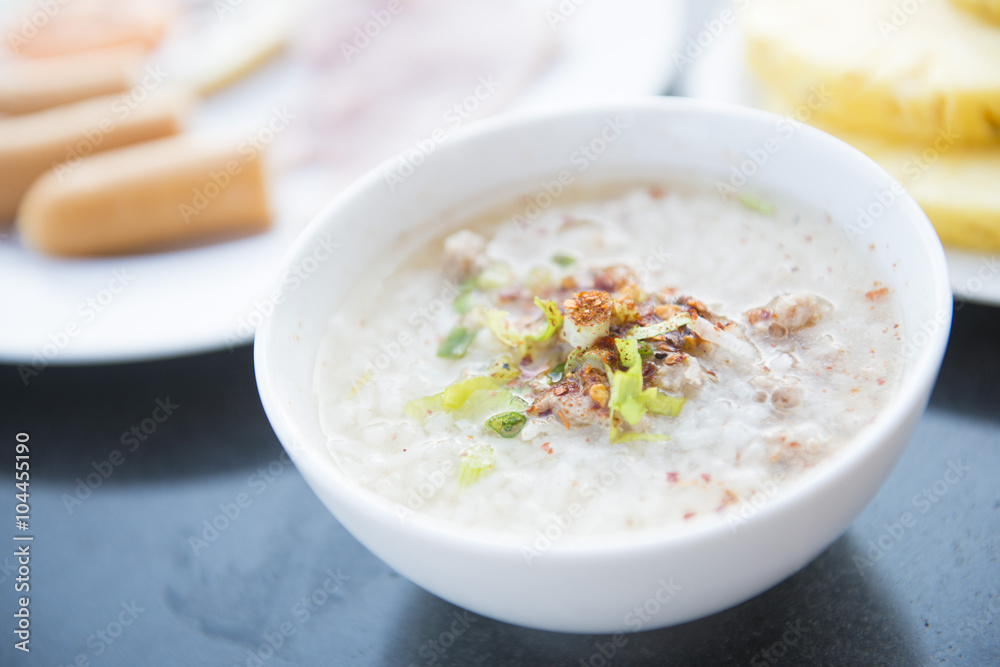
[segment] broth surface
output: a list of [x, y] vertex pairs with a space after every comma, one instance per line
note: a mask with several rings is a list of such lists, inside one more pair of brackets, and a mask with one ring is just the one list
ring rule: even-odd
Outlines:
[[[676, 183], [597, 192], [586, 200], [559, 200], [530, 219], [513, 209], [467, 222], [460, 232], [429, 239], [402, 239], [393, 254], [358, 278], [344, 304], [332, 315], [317, 360], [315, 389], [330, 453], [350, 478], [395, 503], [401, 519], [418, 512], [493, 534], [574, 538], [663, 528], [722, 514], [734, 526], [802, 474], [838, 450], [873, 419], [897, 392], [902, 364], [902, 332], [895, 296], [860, 248], [852, 246], [829, 216], [791, 206], [723, 200], [711, 190]], [[617, 301], [610, 331], [594, 339], [579, 321], [590, 293]], [[452, 359], [437, 354], [459, 326], [472, 335], [466, 352], [451, 345]], [[556, 334], [543, 341], [548, 322], [539, 303], [553, 303], [562, 321]], [[492, 390], [486, 381], [462, 404], [462, 396], [507, 362]], [[628, 383], [641, 373], [642, 399], [628, 401]], [[631, 337], [642, 354], [636, 370], [627, 365]], [[561, 374], [552, 371], [576, 348], [593, 352], [568, 361]], [[486, 423], [491, 416], [511, 413], [500, 432]], [[680, 325], [660, 336], [640, 337], [672, 323]]]

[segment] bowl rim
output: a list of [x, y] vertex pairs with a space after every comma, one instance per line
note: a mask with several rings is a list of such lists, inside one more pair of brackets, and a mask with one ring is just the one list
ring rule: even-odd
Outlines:
[[[904, 366], [908, 373], [890, 402], [878, 412], [874, 420], [819, 464], [792, 480], [744, 521], [743, 532], [772, 515], [779, 514], [825, 488], [888, 442], [914, 412], [923, 412], [928, 392], [940, 369], [951, 328], [953, 297], [948, 279], [944, 249], [928, 217], [907, 191], [893, 203], [910, 222], [930, 262], [923, 268], [933, 274], [934, 293], [929, 297], [935, 313], [942, 312], [945, 320]], [[527, 537], [465, 526], [418, 512], [404, 522], [395, 517], [392, 502], [348, 477], [322, 446], [298, 445], [308, 440], [286, 410], [270, 378], [277, 372], [269, 357], [276, 315], [283, 304], [255, 331], [254, 360], [258, 390], [265, 412], [280, 441], [296, 465], [307, 464], [329, 482], [324, 488], [369, 517], [391, 522], [395, 529], [458, 542], [473, 550], [516, 550], [532, 541]], [[749, 120], [769, 127], [786, 117], [742, 105], [680, 97], [646, 96], [502, 114], [459, 128], [437, 147], [436, 152], [460, 151], [467, 142], [484, 135], [518, 131], [527, 126], [566, 118], [627, 113], [700, 113]], [[624, 551], [643, 552], [732, 537], [732, 531], [724, 512], [689, 523], [644, 529], [633, 534], [615, 533], [607, 543], [599, 543], [599, 534], [555, 541], [545, 557], [574, 558], [601, 557]], [[399, 153], [372, 168], [334, 198], [313, 217], [284, 256], [277, 275], [282, 275], [311, 245], [343, 205], [373, 187], [384, 187], [384, 174], [398, 162]], [[871, 158], [842, 140], [804, 123], [798, 123], [796, 132], [824, 150], [843, 153], [857, 165], [855, 170], [871, 183], [888, 185], [898, 182]]]

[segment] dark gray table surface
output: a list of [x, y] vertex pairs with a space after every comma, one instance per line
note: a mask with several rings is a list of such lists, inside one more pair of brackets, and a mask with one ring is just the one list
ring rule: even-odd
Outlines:
[[[3, 512], [0, 557], [1, 618], [0, 665], [455, 665], [862, 664], [1000, 664], [1000, 309], [959, 304], [947, 357], [930, 406], [904, 456], [881, 492], [850, 529], [816, 560], [783, 583], [736, 608], [678, 627], [632, 635], [616, 646], [610, 637], [554, 634], [521, 628], [470, 615], [457, 638], [450, 634], [458, 609], [401, 578], [354, 540], [325, 509], [286, 459], [263, 413], [256, 391], [250, 348], [174, 360], [103, 367], [48, 368], [25, 387], [14, 366], [0, 366]], [[31, 654], [14, 650], [14, 439], [20, 430], [31, 437]], [[155, 414], [164, 422], [145, 421], [145, 441], [131, 440], [130, 430]], [[908, 528], [896, 527], [905, 512], [915, 517]], [[155, 411], [158, 401], [172, 406], [170, 415]], [[223, 530], [206, 533], [206, 522], [216, 522]], [[233, 502], [245, 493], [238, 517]], [[218, 519], [226, 508], [234, 519]]]

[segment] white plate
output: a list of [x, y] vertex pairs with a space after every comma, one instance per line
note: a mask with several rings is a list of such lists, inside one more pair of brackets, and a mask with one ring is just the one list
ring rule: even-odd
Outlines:
[[[738, 22], [730, 25], [704, 49], [702, 54], [694, 58], [686, 70], [681, 92], [688, 96], [716, 101], [759, 106], [759, 96], [753, 78], [746, 65], [745, 56], [745, 44], [741, 26]], [[966, 300], [1000, 307], [1000, 256], [995, 254], [945, 247], [948, 265], [950, 282], [956, 297]]]
[[[249, 238], [171, 252], [105, 259], [67, 260], [46, 257], [26, 250], [13, 235], [0, 240], [0, 361], [17, 364], [26, 382], [48, 365], [138, 361], [226, 348], [250, 342], [255, 326], [271, 311], [267, 293], [275, 283], [278, 263], [296, 235], [323, 203], [336, 194], [314, 172], [285, 170], [274, 187], [275, 226], [267, 233]], [[598, 100], [606, 96], [665, 93], [675, 72], [670, 57], [679, 43], [683, 28], [682, 0], [589, 0], [555, 30], [559, 43], [556, 56], [507, 108], [521, 110], [571, 101]], [[260, 127], [287, 93], [295, 63], [283, 56], [245, 80], [203, 102], [194, 130], [202, 134], [223, 126], [229, 132]]]

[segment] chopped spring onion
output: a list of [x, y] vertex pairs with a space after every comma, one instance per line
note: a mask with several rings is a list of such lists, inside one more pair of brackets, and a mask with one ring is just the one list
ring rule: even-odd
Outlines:
[[459, 473], [459, 483], [463, 486], [467, 486], [475, 482], [492, 469], [496, 461], [496, 454], [491, 447], [484, 445], [474, 445], [460, 455], [461, 461]]
[[512, 328], [507, 321], [508, 312], [496, 309], [488, 309], [484, 312], [486, 325], [502, 343], [510, 347], [517, 347], [523, 343], [523, 336]]
[[565, 374], [566, 362], [562, 362], [554, 367], [548, 372], [547, 376], [551, 382], [555, 383], [561, 381]]
[[639, 340], [650, 338], [677, 330], [681, 327], [693, 323], [689, 315], [675, 315], [664, 321], [643, 327], [639, 327], [629, 332], [628, 338]]
[[622, 366], [628, 369], [639, 364], [641, 360], [637, 341], [634, 339], [624, 339], [616, 338], [615, 343], [618, 351]]
[[623, 431], [612, 425], [610, 435], [610, 442], [615, 443], [638, 441], [666, 441], [671, 439], [667, 434], [660, 434], [640, 432], [629, 432]]
[[458, 359], [463, 357], [467, 352], [479, 329], [474, 327], [470, 329], [462, 326], [456, 326], [451, 330], [447, 336], [442, 342], [437, 352], [437, 356], [449, 359]]
[[678, 416], [686, 402], [686, 398], [672, 396], [651, 388], [643, 392], [642, 396], [645, 407], [651, 412], [655, 414], [674, 417]]
[[544, 300], [536, 296], [534, 300], [535, 305], [542, 309], [546, 317], [546, 328], [541, 335], [531, 339], [537, 342], [543, 342], [553, 337], [556, 333], [563, 322], [563, 317], [556, 303], [550, 300]]
[[528, 345], [532, 343], [545, 342], [554, 336], [563, 322], [563, 316], [555, 302], [536, 297], [534, 301], [535, 305], [542, 309], [546, 318], [546, 328], [538, 334], [531, 334], [522, 331], [518, 331], [507, 322], [508, 312], [496, 309], [486, 309], [485, 314], [486, 324], [499, 340], [510, 347], [521, 348], [525, 352]]
[[473, 392], [462, 406], [450, 412], [455, 420], [467, 420], [473, 422], [481, 422], [491, 415], [508, 411], [524, 411], [530, 406], [526, 401], [507, 389], [483, 389]]
[[676, 397], [665, 394], [653, 387], [642, 390], [642, 368], [637, 364], [624, 372], [616, 371], [612, 378], [610, 398], [610, 405], [613, 413], [621, 414], [630, 425], [635, 425], [640, 421], [647, 411], [666, 416], [678, 416], [687, 400], [682, 397]]
[[465, 404], [474, 393], [480, 390], [487, 390], [491, 391], [498, 388], [494, 380], [488, 377], [474, 377], [455, 383], [444, 390], [442, 400], [442, 407], [447, 410], [456, 410], [464, 406]]
[[523, 414], [516, 412], [506, 412], [494, 416], [486, 421], [486, 426], [505, 438], [513, 438], [520, 432], [527, 421], [527, 417]]
[[422, 421], [430, 414], [444, 410], [442, 403], [443, 393], [440, 393], [407, 402], [404, 408], [404, 413], [409, 416]]
[[454, 301], [453, 306], [456, 312], [460, 314], [465, 314], [469, 312], [477, 305], [478, 299], [478, 292], [474, 289], [464, 289]]
[[612, 419], [615, 413], [619, 414], [631, 425], [636, 425], [646, 413], [646, 407], [641, 397], [643, 392], [642, 387], [643, 383], [642, 370], [639, 365], [634, 365], [625, 372], [615, 371], [612, 377], [609, 405], [612, 412]]
[[590, 348], [577, 348], [570, 352], [564, 364], [564, 372], [568, 374], [574, 372], [588, 364], [598, 370], [605, 371], [607, 368], [604, 358]]
[[740, 197], [740, 201], [745, 207], [764, 215], [770, 215], [775, 211], [774, 206], [767, 202], [751, 194], [745, 194]]
[[552, 256], [552, 261], [556, 264], [561, 267], [567, 267], [575, 264], [577, 260], [573, 257], [565, 253], [559, 252]]
[[520, 374], [520, 370], [510, 357], [504, 356], [493, 362], [487, 370], [485, 375], [463, 379], [449, 386], [443, 392], [407, 402], [404, 410], [406, 415], [422, 420], [430, 414], [438, 412], [451, 412], [457, 418], [477, 419], [506, 410], [525, 410], [528, 406], [527, 402], [515, 395], [504, 386]]

